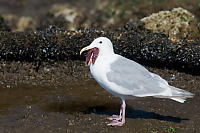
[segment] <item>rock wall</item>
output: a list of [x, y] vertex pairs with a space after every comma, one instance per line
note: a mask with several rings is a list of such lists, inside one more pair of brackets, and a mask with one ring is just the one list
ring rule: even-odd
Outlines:
[[200, 57], [200, 40], [188, 40], [186, 39], [181, 42], [174, 42], [168, 39], [167, 35], [152, 32], [144, 28], [144, 24], [142, 23], [130, 23], [126, 25], [123, 29], [114, 31], [101, 31], [93, 29], [84, 29], [76, 31], [68, 31], [64, 30], [54, 27], [50, 27], [43, 31], [32, 32], [28, 33], [8, 32], [0, 32], [0, 57], [1, 61], [11, 61], [34, 62], [40, 64], [43, 62], [52, 62], [74, 60], [84, 60], [84, 57], [79, 55], [79, 52], [81, 48], [88, 45], [96, 38], [100, 36], [105, 36], [111, 39], [114, 45], [115, 52], [130, 59], [134, 60], [144, 65], [148, 65], [154, 67], [167, 67], [180, 70], [187, 72], [191, 72], [196, 74], [199, 73]]

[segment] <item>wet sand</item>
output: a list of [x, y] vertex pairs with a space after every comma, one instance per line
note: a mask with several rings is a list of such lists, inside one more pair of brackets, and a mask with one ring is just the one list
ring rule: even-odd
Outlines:
[[[10, 73], [0, 73], [1, 77], [0, 100], [0, 132], [16, 133], [27, 132], [31, 133], [54, 132], [61, 133], [66, 132], [73, 133], [86, 132], [84, 133], [95, 132], [104, 132], [119, 133], [123, 132], [148, 133], [168, 133], [172, 132], [185, 133], [194, 133], [200, 131], [200, 108], [199, 104], [200, 98], [200, 87], [199, 89], [200, 76], [195, 76], [183, 73], [173, 70], [166, 69], [148, 68], [149, 70], [158, 74], [170, 82], [170, 84], [195, 93], [195, 97], [193, 99], [189, 99], [183, 104], [167, 99], [163, 99], [145, 98], [127, 101], [126, 124], [122, 127], [109, 127], [105, 125], [110, 121], [106, 119], [110, 115], [119, 113], [120, 103], [120, 99], [112, 96], [97, 84], [88, 72], [89, 72], [88, 68], [82, 61], [82, 65], [75, 65], [71, 69], [73, 73], [69, 74], [66, 73], [70, 67], [64, 67], [66, 64], [59, 63], [53, 66], [41, 67], [38, 72], [34, 72], [35, 77], [29, 74], [30, 69], [25, 69], [24, 73], [14, 71], [10, 71]], [[9, 78], [10, 83], [6, 83], [6, 78]], [[52, 74], [50, 78], [48, 74], [48, 72]], [[47, 68], [53, 71], [46, 71]], [[26, 64], [25, 68], [30, 65]], [[16, 83], [11, 83], [12, 80]]]

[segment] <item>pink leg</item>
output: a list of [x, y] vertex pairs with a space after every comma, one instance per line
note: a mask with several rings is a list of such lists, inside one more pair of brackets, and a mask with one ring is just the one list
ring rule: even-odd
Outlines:
[[113, 115], [107, 118], [110, 120], [117, 120], [117, 121], [122, 119], [122, 112], [123, 108], [122, 110], [122, 105], [121, 103], [120, 114], [118, 115]]
[[122, 99], [122, 103], [120, 111], [120, 115], [119, 116], [115, 115], [114, 115], [110, 117], [109, 116], [109, 120], [113, 120], [111, 123], [107, 124], [108, 126], [112, 125], [110, 126], [122, 126], [125, 122], [125, 110], [126, 106], [125, 101], [126, 100]]
[[123, 102], [121, 101], [120, 113], [119, 114], [121, 115], [113, 115], [107, 118], [110, 120], [121, 120], [122, 118], [123, 106], [122, 108]]

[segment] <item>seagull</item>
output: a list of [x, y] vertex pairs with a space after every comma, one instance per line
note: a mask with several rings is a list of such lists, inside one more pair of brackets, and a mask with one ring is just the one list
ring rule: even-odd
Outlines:
[[86, 58], [86, 63], [87, 61], [90, 68], [91, 74], [98, 83], [103, 88], [115, 96], [121, 98], [121, 106], [119, 115], [113, 115], [107, 118], [112, 121], [108, 126], [122, 126], [125, 122], [125, 111], [126, 105], [125, 100], [129, 99], [133, 99], [141, 97], [145, 97], [166, 98], [171, 99], [176, 101], [182, 103], [188, 98], [191, 98], [195, 95], [189, 92], [169, 85], [168, 82], [155, 73], [150, 72], [144, 67], [136, 62], [114, 53], [113, 46], [112, 42], [108, 38], [104, 37], [99, 37], [94, 40], [89, 46], [85, 47], [80, 51], [80, 56], [83, 51], [88, 51], [88, 54]]

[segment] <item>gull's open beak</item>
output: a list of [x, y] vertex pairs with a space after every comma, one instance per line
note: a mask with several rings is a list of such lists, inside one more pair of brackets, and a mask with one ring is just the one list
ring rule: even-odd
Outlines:
[[81, 48], [80, 55], [85, 51], [92, 49], [93, 48], [89, 48], [88, 45], [86, 48], [85, 46], [82, 50]]

